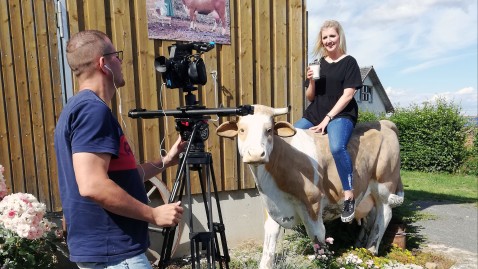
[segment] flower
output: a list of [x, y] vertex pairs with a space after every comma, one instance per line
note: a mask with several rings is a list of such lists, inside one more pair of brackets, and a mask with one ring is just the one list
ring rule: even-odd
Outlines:
[[5, 228], [17, 233], [21, 237], [29, 239], [36, 239], [43, 236], [50, 231], [54, 224], [47, 220], [44, 216], [46, 209], [45, 205], [39, 202], [32, 194], [24, 193], [16, 193], [5, 196], [0, 203], [0, 221]]
[[0, 167], [0, 199], [1, 199], [7, 195], [8, 191], [7, 192], [7, 187], [5, 181], [4, 175], [3, 174], [5, 170], [5, 169], [1, 164]]
[[53, 264], [57, 262], [55, 252], [58, 246], [53, 242], [62, 240], [56, 234], [56, 225], [45, 218], [46, 208], [45, 204], [39, 202], [36, 197], [31, 194], [25, 193], [20, 193], [8, 194], [4, 176], [5, 168], [0, 164], [0, 268], [52, 268]]
[[328, 268], [332, 265], [334, 252], [330, 250], [328, 245], [332, 244], [334, 239], [330, 237], [325, 240], [325, 244], [321, 243], [319, 243], [313, 244], [313, 248], [315, 253], [315, 260], [314, 260], [316, 268]]

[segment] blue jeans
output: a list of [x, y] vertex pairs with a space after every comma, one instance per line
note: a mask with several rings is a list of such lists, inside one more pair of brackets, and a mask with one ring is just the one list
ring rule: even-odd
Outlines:
[[[336, 118], [331, 120], [327, 126], [327, 131], [329, 139], [329, 147], [333, 156], [336, 166], [342, 185], [344, 191], [348, 191], [353, 189], [353, 168], [351, 158], [349, 153], [346, 149], [354, 128], [353, 122], [349, 119], [345, 118]], [[304, 118], [302, 118], [294, 124], [294, 127], [301, 129], [308, 129], [314, 126], [311, 122]]]
[[77, 263], [77, 266], [81, 269], [152, 269], [151, 264], [144, 253], [121, 261], [109, 262], [95, 262]]

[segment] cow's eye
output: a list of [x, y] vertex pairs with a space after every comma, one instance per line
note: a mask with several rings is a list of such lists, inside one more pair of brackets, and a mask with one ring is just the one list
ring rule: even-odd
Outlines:
[[239, 129], [240, 134], [241, 133], [244, 133], [245, 132], [243, 128]]
[[271, 134], [272, 132], [272, 128], [269, 128], [266, 130], [267, 134]]

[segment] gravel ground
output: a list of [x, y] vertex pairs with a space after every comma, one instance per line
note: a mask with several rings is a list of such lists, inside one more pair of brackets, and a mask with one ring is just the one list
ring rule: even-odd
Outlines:
[[477, 222], [478, 209], [475, 204], [459, 204], [447, 202], [424, 201], [420, 201], [415, 203], [423, 212], [433, 216], [428, 220], [421, 220], [415, 223], [420, 229], [419, 233], [425, 237], [428, 247], [426, 248], [434, 252], [439, 252], [458, 262], [451, 268], [458, 269], [467, 269], [478, 268], [478, 260], [477, 256], [478, 248], [478, 220]]

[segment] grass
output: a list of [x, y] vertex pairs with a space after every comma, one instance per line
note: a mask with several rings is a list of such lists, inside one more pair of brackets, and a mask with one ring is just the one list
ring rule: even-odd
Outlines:
[[402, 171], [401, 175], [404, 186], [406, 200], [411, 201], [418, 201], [422, 200], [433, 201], [448, 201], [460, 203], [478, 203], [478, 180], [476, 176], [438, 173], [427, 173], [412, 171]]
[[421, 227], [419, 227], [414, 223], [420, 220], [428, 220], [437, 219], [434, 215], [423, 213], [418, 203], [420, 201], [430, 201], [454, 203], [471, 203], [478, 207], [478, 178], [475, 176], [456, 174], [436, 173], [428, 173], [413, 171], [406, 171], [402, 170], [401, 175], [405, 193], [405, 200], [403, 205], [393, 209], [393, 215], [391, 223], [405, 223], [407, 227], [407, 248], [412, 249], [421, 247], [425, 243], [425, 238], [420, 232]]

